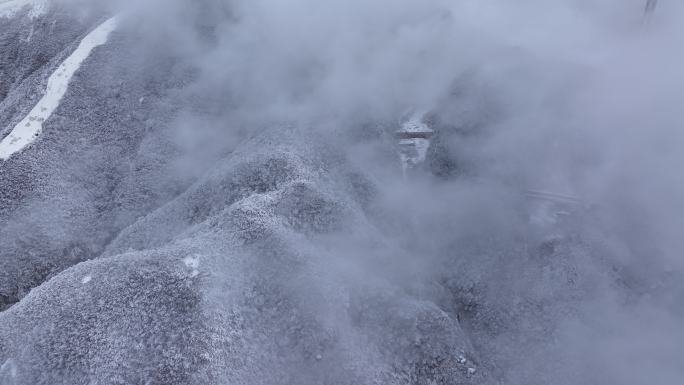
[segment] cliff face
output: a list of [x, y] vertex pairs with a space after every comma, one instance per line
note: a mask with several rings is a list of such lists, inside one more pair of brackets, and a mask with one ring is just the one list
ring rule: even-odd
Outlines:
[[[442, 42], [437, 37], [468, 21], [431, 3], [421, 7], [403, 1], [383, 19], [365, 20], [380, 11], [366, 4], [319, 6], [312, 2], [249, 4], [216, 0], [102, 4], [71, 1], [51, 3], [0, 1], [0, 287], [0, 384], [582, 384], [623, 379], [638, 383], [642, 370], [622, 367], [629, 354], [612, 354], [649, 319], [662, 331], [635, 338], [643, 350], [674, 358], [678, 349], [659, 343], [664, 335], [681, 341], [682, 286], [676, 262], [672, 264], [658, 226], [650, 226], [656, 214], [628, 197], [597, 203], [558, 192], [540, 191], [534, 183], [545, 181], [559, 185], [584, 178], [576, 165], [600, 161], [573, 157], [590, 152], [586, 146], [558, 147], [558, 137], [578, 144], [581, 137], [523, 127], [576, 112], [575, 88], [564, 81], [583, 74], [526, 52], [488, 43], [474, 50], [491, 64], [476, 66], [472, 56], [457, 68], [449, 47], [456, 34]], [[420, 157], [407, 169], [396, 134], [407, 111], [427, 111], [417, 124], [425, 126]], [[647, 358], [643, 364], [670, 380], [682, 374], [667, 361]], [[566, 179], [547, 173], [566, 160], [573, 166]], [[358, 29], [336, 31], [336, 19], [355, 22]], [[547, 98], [535, 99], [550, 84], [563, 84]], [[541, 103], [549, 115], [541, 118], [527, 110]], [[279, 15], [315, 14], [296, 23]]]

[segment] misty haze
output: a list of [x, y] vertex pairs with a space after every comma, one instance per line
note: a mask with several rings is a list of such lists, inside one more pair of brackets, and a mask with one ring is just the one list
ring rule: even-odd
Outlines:
[[684, 2], [680, 0], [0, 0], [0, 385], [684, 385], [684, 171]]

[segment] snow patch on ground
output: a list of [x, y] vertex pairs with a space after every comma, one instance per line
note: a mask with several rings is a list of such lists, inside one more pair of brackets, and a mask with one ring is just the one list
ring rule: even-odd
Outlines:
[[82, 284], [86, 284], [90, 282], [92, 280], [92, 276], [91, 275], [87, 275], [81, 280]]
[[1, 367], [0, 365], [0, 380], [5, 379], [8, 377], [12, 378], [16, 378], [17, 374], [17, 368], [15, 363], [13, 359], [10, 358], [5, 361]]
[[110, 33], [117, 27], [117, 18], [113, 17], [103, 23], [86, 36], [75, 51], [61, 64], [48, 80], [47, 87], [44, 95], [24, 119], [15, 126], [8, 136], [0, 142], [0, 159], [6, 160], [14, 154], [22, 150], [33, 142], [42, 131], [42, 125], [52, 114], [59, 105], [67, 90], [69, 82], [81, 65], [89, 56], [94, 48], [106, 43]]
[[192, 269], [191, 273], [191, 277], [196, 277], [199, 273], [200, 258], [197, 256], [190, 256], [183, 259], [183, 263], [184, 263], [186, 267]]
[[48, 10], [48, 0], [0, 0], [0, 18], [10, 18], [15, 16], [20, 11], [27, 7], [30, 7], [29, 16], [33, 18], [43, 15]]

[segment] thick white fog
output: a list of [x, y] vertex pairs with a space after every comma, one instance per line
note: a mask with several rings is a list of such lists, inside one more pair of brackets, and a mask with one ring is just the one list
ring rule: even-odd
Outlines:
[[[457, 318], [491, 384], [684, 384], [684, 211], [684, 97], [684, 1], [661, 0], [650, 14], [643, 0], [120, 0], [99, 2], [95, 7], [119, 15], [120, 31], [135, 35], [135, 61], [142, 69], [161, 56], [190, 67], [189, 82], [169, 97], [194, 103], [180, 106], [169, 124], [178, 154], [168, 180], [188, 180], [210, 172], [213, 163], [269, 129], [284, 133], [291, 127], [302, 127], [310, 139], [340, 146], [324, 164], [337, 165], [337, 156], [363, 172], [376, 190], [378, 219], [367, 212], [354, 231], [331, 232], [320, 238], [301, 240], [301, 252], [326, 250], [319, 262], [324, 265], [310, 281], [285, 283], [308, 308], [318, 309], [329, 327], [344, 330], [356, 327], [342, 318], [335, 318], [334, 306], [318, 298], [339, 285], [374, 288], [382, 278], [413, 296], [427, 300]], [[437, 133], [423, 168], [403, 174], [392, 135], [407, 113], [427, 110]], [[221, 280], [214, 278], [211, 299], [204, 306], [225, 306]], [[239, 280], [232, 265], [217, 263], [216, 272], [228, 282]], [[104, 254], [128, 250], [120, 235]], [[64, 0], [73, 9], [93, 6], [92, 1]], [[444, 158], [450, 162], [447, 172], [437, 164]], [[338, 174], [331, 173], [329, 183], [336, 187]], [[161, 226], [150, 233], [167, 231]]]
[[[666, 282], [669, 276], [679, 277], [684, 264], [684, 178], [679, 167], [683, 163], [684, 127], [684, 2], [663, 0], [652, 15], [644, 15], [644, 0], [423, 0], [296, 0], [216, 1], [197, 2], [148, 1], [122, 5], [149, 45], [167, 44], [199, 67], [193, 91], [222, 105], [208, 134], [231, 137], [231, 126], [248, 130], [285, 122], [313, 127], [311, 135], [332, 136], [368, 122], [382, 122], [391, 127], [410, 108], [436, 112], [446, 124], [465, 127], [466, 137], [450, 137], [450, 145], [467, 166], [466, 177], [437, 181], [416, 176], [408, 181], [376, 161], [378, 148], [366, 142], [349, 144], [348, 151], [361, 167], [375, 172], [387, 207], [413, 226], [395, 246], [408, 254], [393, 267], [365, 266], [363, 251], [356, 256], [360, 276], [389, 270], [410, 275], [418, 270], [424, 283], [437, 278], [447, 249], [465, 248], [454, 267], [463, 270], [463, 283], [483, 280], [492, 308], [515, 308], [527, 298], [550, 302], [551, 329], [535, 329], [537, 313], [511, 315], [511, 325], [498, 335], [481, 337], [483, 355], [492, 354], [492, 367], [500, 367], [503, 384], [676, 384], [684, 379], [684, 315], [680, 298], [671, 298], [680, 282]], [[574, 224], [570, 232], [600, 247], [570, 261], [579, 288], [569, 288], [519, 258], [520, 238], [544, 237], [520, 215], [521, 191], [542, 190], [576, 197], [591, 218]], [[215, 26], [204, 35], [192, 31], [202, 22]], [[491, 250], [479, 254], [472, 250], [472, 243]], [[346, 245], [344, 253], [355, 254], [353, 245]], [[468, 326], [477, 334], [478, 324]]]

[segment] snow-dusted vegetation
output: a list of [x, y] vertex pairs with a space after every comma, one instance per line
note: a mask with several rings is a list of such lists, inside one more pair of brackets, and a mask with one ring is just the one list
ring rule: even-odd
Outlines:
[[0, 18], [10, 18], [15, 17], [22, 11], [28, 11], [30, 16], [35, 18], [46, 12], [48, 5], [47, 0], [0, 0]]
[[490, 385], [679, 384], [684, 380], [684, 237], [684, 183], [676, 166], [683, 160], [684, 122], [678, 108], [684, 99], [684, 4], [678, 1], [606, 0], [329, 0], [0, 1], [0, 384], [459, 384]]

